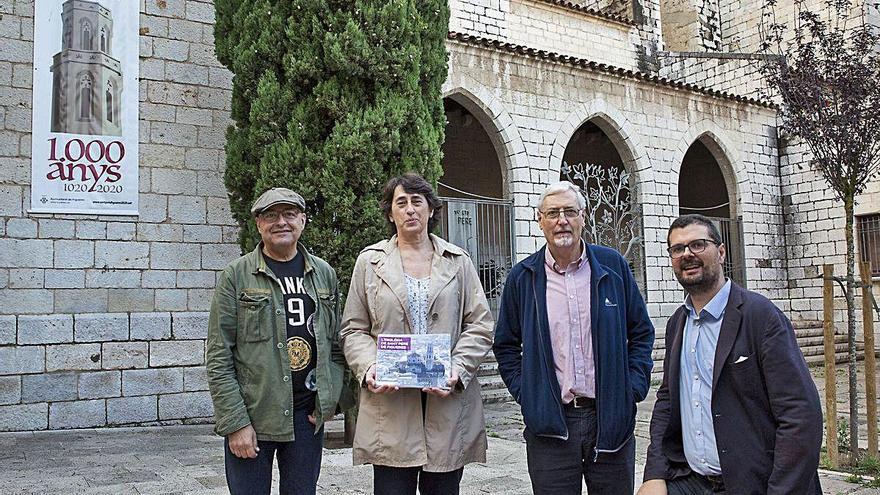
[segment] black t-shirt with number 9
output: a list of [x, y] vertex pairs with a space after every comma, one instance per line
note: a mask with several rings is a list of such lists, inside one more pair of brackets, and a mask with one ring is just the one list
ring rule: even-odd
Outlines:
[[310, 414], [314, 409], [317, 386], [315, 374], [316, 360], [316, 343], [314, 327], [315, 303], [305, 290], [304, 283], [305, 260], [301, 251], [291, 261], [281, 262], [270, 258], [264, 254], [264, 258], [268, 266], [278, 279], [284, 296], [287, 321], [287, 349], [290, 360], [291, 376], [293, 384], [294, 406], [296, 410], [307, 410]]

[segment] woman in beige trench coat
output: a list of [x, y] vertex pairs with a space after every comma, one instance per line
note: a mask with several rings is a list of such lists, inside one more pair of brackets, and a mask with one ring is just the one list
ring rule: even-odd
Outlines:
[[[487, 442], [477, 369], [491, 347], [493, 320], [476, 271], [468, 255], [461, 249], [429, 233], [436, 222], [441, 204], [427, 181], [413, 173], [390, 179], [383, 192], [382, 209], [395, 235], [364, 249], [357, 258], [343, 316], [341, 337], [346, 359], [362, 385], [353, 452], [353, 464], [374, 464], [374, 494], [415, 494], [417, 485], [421, 494], [457, 494], [464, 465], [471, 462], [484, 462]], [[451, 333], [452, 373], [447, 388], [403, 389], [377, 383], [375, 378], [376, 338], [381, 333]]]

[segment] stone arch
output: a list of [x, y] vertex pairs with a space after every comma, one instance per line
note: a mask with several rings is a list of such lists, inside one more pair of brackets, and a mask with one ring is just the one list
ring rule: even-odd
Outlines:
[[[727, 136], [725, 132], [708, 119], [696, 124], [685, 132], [674, 154], [669, 183], [671, 200], [679, 213], [699, 213], [715, 218], [727, 251], [724, 267], [725, 274], [741, 286], [747, 286], [747, 261], [745, 250], [743, 227], [743, 196], [750, 193], [748, 177], [733, 141]], [[687, 160], [690, 172], [697, 175], [686, 177], [689, 188], [682, 189], [682, 171]], [[721, 195], [721, 190], [726, 190], [727, 206], [713, 199]], [[707, 168], [712, 161], [717, 167], [717, 172]], [[724, 183], [723, 187], [718, 187], [719, 171]], [[686, 196], [688, 200], [687, 207], [682, 207]]]
[[[632, 130], [633, 126], [620, 110], [601, 98], [588, 103], [581, 104], [573, 109], [557, 131], [551, 150], [548, 166], [550, 177], [559, 177], [566, 150], [576, 132], [588, 123], [596, 126], [603, 132], [614, 148], [624, 169], [630, 174], [631, 184], [635, 186], [635, 197], [629, 199], [643, 206], [649, 204], [649, 191], [653, 189], [647, 182], [653, 182], [651, 163], [637, 133]], [[643, 208], [637, 226], [637, 230], [642, 239], [641, 244], [635, 252], [631, 252], [628, 258], [639, 286], [643, 293], [647, 298], [647, 266], [646, 257], [650, 251], [648, 245], [645, 224], [646, 215], [652, 215], [648, 208]]]
[[108, 78], [105, 90], [105, 96], [104, 100], [105, 108], [105, 119], [109, 122], [113, 122], [119, 118], [116, 108], [117, 102], [114, 83], [112, 78]]
[[90, 71], [85, 70], [77, 74], [75, 100], [76, 107], [75, 114], [80, 121], [90, 121], [95, 117], [96, 99], [96, 85], [95, 78]]
[[674, 198], [676, 208], [679, 208], [677, 188], [680, 180], [680, 172], [685, 156], [693, 143], [699, 141], [706, 146], [718, 164], [727, 186], [731, 217], [735, 218], [742, 215], [742, 207], [744, 199], [751, 196], [751, 187], [747, 172], [736, 147], [732, 146], [733, 142], [726, 132], [710, 120], [703, 120], [691, 126], [682, 136], [672, 156], [670, 179], [668, 183], [670, 198]]
[[442, 95], [444, 99], [449, 98], [466, 108], [478, 121], [487, 133], [496, 151], [501, 167], [501, 174], [504, 187], [504, 197], [518, 201], [515, 184], [512, 180], [513, 172], [518, 169], [527, 169], [528, 165], [525, 147], [513, 119], [498, 99], [485, 87], [466, 84], [461, 84], [444, 89]]
[[633, 126], [617, 108], [602, 99], [597, 99], [588, 104], [584, 103], [575, 108], [557, 130], [551, 150], [548, 167], [551, 178], [559, 176], [565, 150], [574, 133], [586, 122], [593, 122], [611, 139], [620, 156], [627, 171], [631, 174], [638, 185], [638, 200], [644, 203], [646, 191], [645, 184], [653, 181], [651, 162], [645, 151], [638, 134], [631, 130]]
[[[476, 267], [490, 307], [497, 314], [506, 273], [515, 263], [516, 236], [528, 235], [528, 224], [512, 218], [520, 209], [511, 207], [528, 204], [528, 196], [517, 189], [523, 185], [512, 178], [517, 175], [529, 177], [525, 148], [513, 119], [499, 100], [485, 88], [465, 78], [460, 78], [459, 84], [445, 84], [443, 93], [449, 143], [445, 143], [444, 175], [450, 171], [445, 190], [447, 207], [445, 221], [441, 225], [441, 233], [451, 242], [468, 250]], [[482, 178], [470, 175], [471, 171], [480, 168], [487, 172]], [[490, 171], [486, 166], [497, 166]], [[488, 198], [503, 199], [507, 201], [499, 201]], [[470, 154], [461, 150], [471, 150]]]
[[93, 49], [93, 38], [92, 27], [91, 23], [87, 20], [82, 20], [80, 28], [80, 49], [89, 51]]

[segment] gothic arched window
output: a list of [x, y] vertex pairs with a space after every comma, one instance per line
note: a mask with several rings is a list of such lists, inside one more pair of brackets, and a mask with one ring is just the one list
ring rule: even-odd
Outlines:
[[100, 50], [105, 53], [108, 52], [107, 47], [107, 42], [106, 29], [102, 26], [100, 33]]
[[109, 123], [114, 121], [114, 104], [113, 87], [111, 81], [108, 80], [107, 85], [105, 92], [106, 119]]
[[82, 25], [81, 42], [81, 49], [86, 50], [92, 50], [92, 36], [91, 27], [89, 23], [85, 23]]
[[63, 48], [72, 48], [71, 41], [71, 30], [70, 21], [66, 18], [64, 18], [63, 23]]
[[78, 82], [79, 112], [79, 119], [84, 120], [92, 120], [92, 77], [87, 73], [81, 76]]

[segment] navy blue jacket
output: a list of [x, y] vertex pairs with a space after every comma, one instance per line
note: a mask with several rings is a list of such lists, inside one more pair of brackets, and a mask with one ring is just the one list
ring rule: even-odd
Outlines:
[[[823, 418], [818, 394], [788, 318], [765, 297], [732, 284], [715, 352], [711, 409], [723, 480], [728, 494], [822, 494], [817, 471], [822, 440]], [[684, 453], [679, 398], [680, 365], [683, 333], [688, 311], [682, 305], [669, 320], [666, 329], [667, 345], [663, 380], [658, 391], [651, 422], [651, 442], [647, 452], [644, 479], [672, 479], [687, 475], [691, 471]]]
[[[617, 451], [629, 440], [634, 430], [636, 403], [646, 398], [650, 378], [654, 332], [645, 304], [626, 261], [617, 251], [599, 246], [585, 244], [591, 271], [591, 330], [595, 367], [598, 436], [595, 454]], [[568, 433], [562, 408], [560, 385], [556, 377], [546, 304], [545, 247], [513, 267], [507, 279], [502, 299], [493, 348], [501, 375], [511, 394], [520, 405], [526, 427], [536, 435], [568, 439]]]

